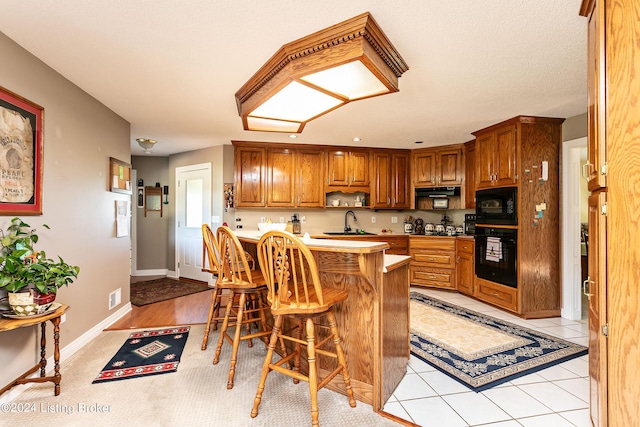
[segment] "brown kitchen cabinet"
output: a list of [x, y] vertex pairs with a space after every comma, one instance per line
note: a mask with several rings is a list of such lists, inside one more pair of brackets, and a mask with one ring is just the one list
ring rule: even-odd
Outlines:
[[318, 172], [324, 170], [324, 151], [317, 149], [295, 149], [283, 147], [268, 148], [267, 155], [267, 206], [284, 208], [299, 207], [311, 208], [316, 207], [324, 207], [325, 197], [322, 184], [323, 178]]
[[475, 176], [476, 172], [475, 155], [475, 139], [464, 144], [464, 167], [465, 171], [464, 182], [464, 205], [466, 209], [475, 209], [476, 205], [475, 201], [476, 181]]
[[327, 153], [327, 177], [326, 192], [342, 191], [343, 192], [361, 192], [370, 193], [370, 158], [369, 151], [361, 150], [334, 150], [330, 149]]
[[409, 187], [408, 181], [410, 154], [408, 150], [386, 150], [373, 152], [373, 172], [374, 176], [373, 181], [371, 201], [371, 207], [378, 209], [406, 209], [410, 207]]
[[409, 239], [409, 253], [412, 257], [410, 268], [410, 282], [412, 285], [455, 290], [456, 288], [455, 276], [456, 272], [455, 257], [456, 237], [412, 235]]
[[497, 306], [513, 312], [519, 312], [518, 295], [517, 289], [476, 277], [475, 282], [474, 296], [483, 301]]
[[266, 148], [257, 146], [236, 146], [234, 154], [235, 187], [235, 203], [236, 207], [266, 207], [265, 189], [267, 166], [266, 160], [267, 156], [266, 152]]
[[491, 187], [506, 186], [514, 186], [517, 182], [517, 165], [516, 161], [517, 147], [516, 140], [517, 128], [515, 123], [511, 122], [496, 127], [492, 127], [487, 130], [472, 133], [476, 136], [475, 153], [476, 168], [475, 175], [476, 189], [482, 189]]
[[475, 251], [474, 242], [473, 238], [458, 237], [456, 240], [456, 287], [459, 292], [469, 295], [474, 295], [475, 263], [474, 253]]
[[413, 150], [411, 155], [412, 161], [412, 183], [414, 188], [422, 188], [448, 186], [460, 186], [462, 182], [463, 169], [462, 164], [462, 149], [460, 145], [453, 146], [443, 146], [443, 147]]

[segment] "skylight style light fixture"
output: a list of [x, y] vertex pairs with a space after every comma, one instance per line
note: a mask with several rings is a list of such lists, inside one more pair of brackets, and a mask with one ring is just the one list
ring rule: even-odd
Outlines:
[[145, 154], [149, 154], [151, 153], [151, 149], [153, 148], [157, 141], [152, 139], [146, 138], [137, 138], [136, 141], [138, 142], [139, 146], [145, 150]]
[[246, 130], [300, 133], [308, 121], [312, 120], [349, 102], [399, 91], [398, 78], [409, 68], [368, 12], [282, 46], [235, 94], [239, 114]]

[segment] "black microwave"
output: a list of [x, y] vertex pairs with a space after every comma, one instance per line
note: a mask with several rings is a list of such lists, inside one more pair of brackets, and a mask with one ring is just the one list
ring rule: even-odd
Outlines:
[[517, 225], [517, 187], [504, 187], [502, 188], [479, 190], [476, 193], [476, 224]]

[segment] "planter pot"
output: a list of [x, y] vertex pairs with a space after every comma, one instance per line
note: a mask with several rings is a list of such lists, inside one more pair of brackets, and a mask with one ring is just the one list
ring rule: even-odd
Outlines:
[[42, 294], [34, 290], [29, 290], [28, 292], [8, 293], [9, 304], [15, 315], [20, 316], [27, 316], [42, 313], [48, 309], [51, 304], [55, 299], [55, 294]]

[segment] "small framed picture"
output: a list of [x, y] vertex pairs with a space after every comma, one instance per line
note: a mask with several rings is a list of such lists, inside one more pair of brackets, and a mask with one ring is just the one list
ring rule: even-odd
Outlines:
[[449, 198], [434, 198], [433, 201], [433, 209], [448, 209], [449, 202]]

